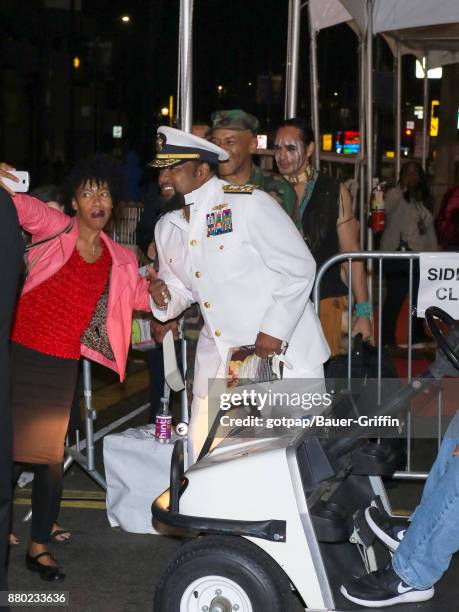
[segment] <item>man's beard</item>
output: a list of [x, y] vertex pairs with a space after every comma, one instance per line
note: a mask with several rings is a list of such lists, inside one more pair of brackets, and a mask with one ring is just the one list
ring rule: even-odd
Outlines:
[[171, 198], [167, 199], [160, 197], [160, 209], [163, 214], [184, 208], [186, 204], [185, 201], [184, 194], [176, 192]]

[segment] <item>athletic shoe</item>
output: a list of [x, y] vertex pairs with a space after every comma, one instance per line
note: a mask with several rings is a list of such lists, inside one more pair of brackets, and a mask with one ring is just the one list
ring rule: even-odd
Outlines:
[[365, 607], [374, 608], [390, 606], [403, 603], [410, 603], [427, 601], [434, 596], [434, 587], [423, 590], [417, 590], [404, 583], [395, 572], [389, 564], [384, 570], [379, 570], [366, 575], [360, 578], [355, 578], [351, 580], [345, 585], [341, 585], [340, 590], [344, 597], [354, 603]]
[[386, 513], [381, 512], [376, 506], [371, 506], [365, 509], [366, 522], [375, 535], [393, 552], [397, 549], [404, 536], [406, 531], [409, 526], [409, 521], [402, 519], [392, 517]]

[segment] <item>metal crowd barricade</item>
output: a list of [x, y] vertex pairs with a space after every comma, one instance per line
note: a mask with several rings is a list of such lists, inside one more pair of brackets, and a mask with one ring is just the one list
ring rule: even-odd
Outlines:
[[[322, 280], [330, 268], [343, 263], [349, 263], [348, 280], [348, 320], [349, 332], [352, 324], [352, 262], [356, 260], [372, 261], [377, 259], [378, 265], [373, 268], [373, 273], [377, 275], [377, 294], [373, 296], [373, 304], [377, 305], [378, 320], [377, 367], [377, 403], [381, 404], [382, 372], [382, 349], [383, 345], [382, 330], [383, 299], [383, 260], [409, 260], [408, 301], [408, 332], [407, 355], [407, 378], [409, 383], [412, 379], [413, 341], [412, 332], [413, 294], [413, 262], [419, 259], [420, 253], [411, 251], [407, 252], [361, 251], [359, 252], [349, 252], [337, 254], [325, 262], [317, 272], [313, 295], [313, 300], [317, 314], [320, 314], [320, 292]], [[406, 434], [406, 452], [407, 458], [406, 469], [395, 472], [393, 478], [411, 480], [425, 480], [429, 472], [417, 471], [412, 470], [413, 461], [412, 450], [412, 420], [411, 407], [407, 411]], [[442, 389], [437, 389], [437, 446], [440, 447], [442, 436], [442, 427], [444, 403]], [[348, 355], [347, 368], [348, 390], [351, 391], [352, 367], [352, 336], [348, 332]]]
[[136, 238], [136, 229], [142, 209], [140, 206], [125, 205], [122, 210], [121, 217], [112, 233], [113, 240], [133, 250], [137, 253]]

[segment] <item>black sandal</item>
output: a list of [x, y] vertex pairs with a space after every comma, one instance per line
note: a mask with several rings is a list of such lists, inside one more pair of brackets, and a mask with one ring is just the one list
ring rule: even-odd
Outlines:
[[32, 571], [38, 572], [41, 578], [46, 581], [60, 581], [64, 579], [65, 575], [57, 565], [46, 565], [39, 563], [38, 559], [45, 556], [49, 556], [56, 562], [55, 558], [49, 551], [44, 551], [33, 557], [27, 553], [25, 559], [27, 568]]

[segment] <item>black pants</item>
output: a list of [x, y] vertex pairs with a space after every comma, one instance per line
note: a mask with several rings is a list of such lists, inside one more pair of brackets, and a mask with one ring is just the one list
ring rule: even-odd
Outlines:
[[[409, 287], [409, 262], [404, 260], [389, 260], [384, 262], [383, 269], [386, 276], [387, 293], [383, 308], [382, 325], [382, 342], [386, 345], [395, 345], [396, 339], [395, 337], [397, 320], [404, 301], [408, 293]], [[413, 280], [412, 304], [415, 308], [417, 304], [419, 285], [419, 264], [416, 259], [413, 263]], [[412, 320], [412, 332], [413, 342], [422, 339], [424, 334], [422, 320], [414, 316]]]
[[68, 428], [68, 435], [73, 436], [77, 430], [81, 431], [82, 427], [82, 422], [80, 404], [80, 400], [83, 394], [83, 381], [82, 360], [80, 359], [78, 367], [78, 373], [74, 396], [72, 403]]
[[[58, 516], [62, 491], [63, 469], [63, 463], [57, 464], [34, 464], [29, 467], [34, 473], [34, 478], [32, 486], [32, 506], [31, 539], [34, 542], [44, 544], [49, 541], [53, 525], [56, 521]], [[15, 464], [14, 475], [16, 481], [23, 467], [22, 464]]]

